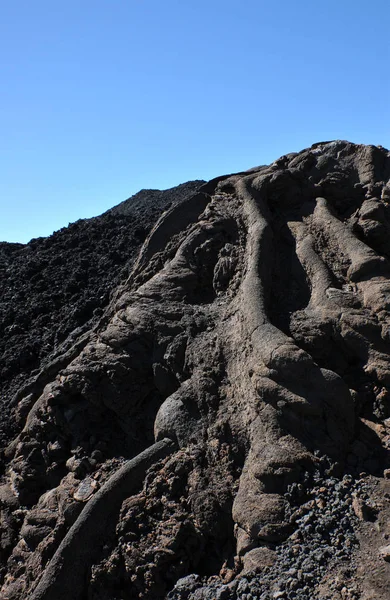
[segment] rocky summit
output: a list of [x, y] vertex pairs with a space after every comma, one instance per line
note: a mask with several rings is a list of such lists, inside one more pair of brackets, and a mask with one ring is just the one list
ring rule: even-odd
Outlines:
[[0, 492], [1, 522], [0, 550], [1, 598], [5, 600], [321, 600], [389, 600], [390, 572], [390, 154], [385, 148], [332, 140], [280, 158], [272, 164], [205, 182], [196, 180], [167, 191], [145, 190], [99, 217], [74, 223], [47, 238], [34, 239], [28, 245], [0, 243], [0, 374], [2, 470]]

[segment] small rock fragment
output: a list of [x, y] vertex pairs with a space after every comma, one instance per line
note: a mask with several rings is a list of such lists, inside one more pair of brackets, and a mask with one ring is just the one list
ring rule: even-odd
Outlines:
[[73, 498], [78, 501], [84, 502], [88, 500], [92, 496], [95, 491], [97, 487], [97, 482], [93, 479], [88, 477], [82, 481], [73, 495]]
[[371, 521], [375, 519], [375, 510], [371, 507], [362, 499], [355, 495], [352, 501], [352, 507], [355, 514], [360, 520], [365, 521]]
[[243, 564], [244, 566], [243, 573], [254, 572], [262, 572], [265, 568], [270, 567], [275, 563], [276, 559], [276, 555], [274, 551], [266, 547], [260, 547], [252, 550], [246, 553], [243, 558]]
[[379, 550], [379, 552], [381, 556], [386, 562], [390, 562], [390, 545], [388, 545], [381, 547]]

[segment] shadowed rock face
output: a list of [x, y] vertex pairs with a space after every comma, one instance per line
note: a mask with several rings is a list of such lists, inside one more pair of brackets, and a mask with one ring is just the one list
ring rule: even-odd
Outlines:
[[[5, 471], [0, 492], [2, 515], [3, 597], [11, 600], [68, 598], [98, 600], [120, 599], [283, 598], [386, 599], [389, 566], [376, 546], [390, 535], [387, 480], [390, 404], [389, 304], [390, 292], [390, 156], [384, 148], [338, 141], [318, 144], [300, 153], [286, 155], [271, 165], [214, 180], [176, 201], [149, 232], [127, 280], [115, 288], [109, 306], [93, 328], [85, 330], [16, 397], [14, 411], [21, 426], [5, 452]], [[370, 572], [363, 568], [369, 540]]]

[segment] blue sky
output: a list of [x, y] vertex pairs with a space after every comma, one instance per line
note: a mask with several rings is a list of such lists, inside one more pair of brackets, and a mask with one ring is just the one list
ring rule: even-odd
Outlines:
[[259, 0], [66, 0], [16, 0], [1, 2], [0, 27], [0, 240], [27, 242], [30, 238], [47, 235], [75, 220], [99, 214], [143, 188], [167, 188], [194, 178], [206, 179], [270, 162], [285, 153], [299, 150], [315, 142], [336, 139], [390, 146], [390, 44], [389, 40], [390, 4], [388, 0], [328, 0], [320, 2], [305, 0], [266, 2]]

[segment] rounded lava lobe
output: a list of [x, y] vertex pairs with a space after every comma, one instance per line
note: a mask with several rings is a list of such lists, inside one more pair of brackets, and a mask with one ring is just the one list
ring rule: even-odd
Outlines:
[[164, 401], [158, 411], [154, 423], [154, 433], [156, 441], [166, 438], [176, 440], [180, 447], [186, 447], [192, 440], [196, 440], [196, 434], [199, 427], [198, 421], [200, 416], [197, 410], [194, 400], [190, 397], [188, 392], [189, 382], [185, 382], [187, 390], [181, 388]]

